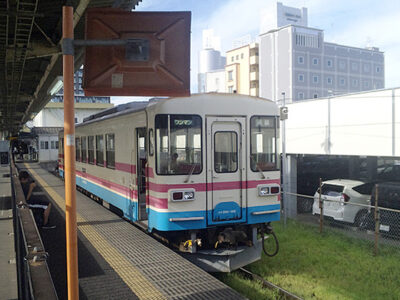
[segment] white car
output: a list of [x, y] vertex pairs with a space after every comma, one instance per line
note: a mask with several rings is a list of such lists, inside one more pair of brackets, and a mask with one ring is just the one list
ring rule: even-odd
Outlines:
[[[323, 216], [331, 217], [335, 220], [354, 224], [355, 226], [359, 226], [361, 222], [368, 212], [368, 207], [357, 205], [356, 204], [370, 205], [371, 193], [373, 187], [373, 183], [365, 183], [361, 181], [342, 179], [335, 179], [322, 182], [321, 191], [322, 189], [321, 199], [323, 202]], [[319, 188], [314, 195], [313, 214], [320, 214], [319, 201]]]

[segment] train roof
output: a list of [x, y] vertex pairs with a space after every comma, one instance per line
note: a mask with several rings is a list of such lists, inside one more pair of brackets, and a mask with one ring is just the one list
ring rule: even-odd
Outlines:
[[252, 96], [236, 94], [228, 93], [206, 93], [204, 94], [194, 94], [188, 97], [170, 98], [152, 98], [148, 101], [139, 101], [122, 104], [112, 108], [104, 110], [98, 113], [91, 115], [88, 117], [84, 118], [83, 123], [77, 124], [76, 127], [83, 126], [92, 123], [132, 113], [146, 110], [149, 106], [172, 103], [169, 101], [178, 100], [189, 100], [204, 99], [204, 96], [212, 96], [216, 98], [223, 99], [229, 97], [230, 99], [233, 97], [237, 99], [251, 99], [276, 105], [273, 101], [266, 99]]

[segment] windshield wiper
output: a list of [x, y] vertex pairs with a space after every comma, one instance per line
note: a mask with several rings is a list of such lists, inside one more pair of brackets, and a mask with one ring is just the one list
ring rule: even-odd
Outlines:
[[194, 165], [192, 166], [189, 173], [187, 177], [184, 181], [184, 183], [190, 182], [189, 181], [189, 180], [194, 171], [194, 170], [196, 166], [196, 164], [192, 164]]
[[256, 164], [256, 167], [260, 174], [262, 179], [265, 179], [266, 178], [264, 174], [262, 169], [261, 169], [259, 165], [252, 156], [250, 156], [252, 161]]

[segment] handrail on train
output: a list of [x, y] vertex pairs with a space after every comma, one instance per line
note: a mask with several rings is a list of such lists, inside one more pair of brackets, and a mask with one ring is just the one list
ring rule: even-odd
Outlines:
[[29, 208], [26, 201], [14, 162], [12, 159], [10, 164], [12, 188], [14, 203], [13, 207], [15, 240], [17, 256], [18, 287], [19, 299], [49, 300], [58, 299], [58, 297], [50, 273], [47, 262], [48, 254], [45, 250], [31, 210]]

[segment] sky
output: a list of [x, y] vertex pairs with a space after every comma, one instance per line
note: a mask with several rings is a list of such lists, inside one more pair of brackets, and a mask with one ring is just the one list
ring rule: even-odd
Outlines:
[[[362, 48], [368, 46], [378, 47], [385, 54], [385, 88], [400, 87], [400, 1], [394, 0], [311, 0], [282, 0], [283, 5], [299, 8], [304, 7], [308, 8], [308, 26], [324, 30], [324, 41]], [[221, 37], [221, 49], [223, 56], [227, 50], [232, 49], [233, 41], [241, 36], [250, 35], [255, 40], [259, 33], [260, 21], [260, 16], [276, 13], [276, 0], [142, 0], [136, 8], [136, 11], [192, 11], [191, 38], [191, 93], [197, 92], [198, 54], [202, 46], [202, 29], [214, 29], [214, 35]], [[124, 103], [136, 98], [113, 98], [112, 102], [116, 104]]]

